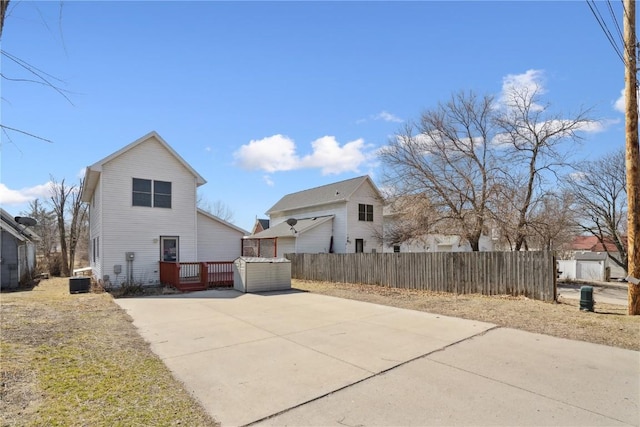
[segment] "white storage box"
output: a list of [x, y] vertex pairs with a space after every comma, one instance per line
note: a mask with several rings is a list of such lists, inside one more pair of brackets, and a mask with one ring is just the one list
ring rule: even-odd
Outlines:
[[259, 292], [291, 289], [291, 262], [285, 258], [238, 257], [234, 262], [234, 289], [243, 292]]

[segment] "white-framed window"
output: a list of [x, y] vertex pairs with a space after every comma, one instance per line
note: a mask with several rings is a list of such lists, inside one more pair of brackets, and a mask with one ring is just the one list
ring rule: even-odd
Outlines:
[[172, 183], [167, 181], [151, 180], [147, 179], [133, 178], [132, 187], [132, 205], [135, 206], [154, 207], [165, 208], [171, 208], [172, 188]]
[[359, 221], [363, 221], [372, 222], [373, 220], [373, 205], [367, 204], [359, 204], [358, 207], [358, 215]]

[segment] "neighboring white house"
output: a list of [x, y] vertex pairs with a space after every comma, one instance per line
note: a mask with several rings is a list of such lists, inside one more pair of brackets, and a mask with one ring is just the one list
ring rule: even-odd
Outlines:
[[612, 258], [620, 259], [620, 255], [616, 246], [609, 238], [604, 244], [599, 241], [597, 237], [589, 235], [584, 236], [575, 236], [571, 243], [565, 247], [563, 254], [565, 259], [558, 260], [558, 266], [560, 273], [559, 279], [598, 281], [606, 281], [612, 278], [622, 278], [626, 277], [626, 273], [624, 269], [615, 262]]
[[[448, 234], [425, 234], [425, 235], [400, 244], [385, 244], [384, 248], [384, 252], [468, 252], [473, 251], [469, 243], [458, 235]], [[479, 251], [494, 251], [494, 242], [489, 236], [481, 235], [479, 242]]]
[[[382, 245], [380, 239], [382, 231], [382, 196], [369, 176], [362, 176], [286, 195], [265, 213], [269, 216], [269, 228], [263, 231], [247, 237], [246, 239], [272, 239], [275, 243], [276, 251], [267, 256], [282, 256], [287, 253], [333, 253], [382, 252]], [[265, 256], [264, 254], [252, 253], [251, 256]]]
[[241, 255], [241, 239], [247, 232], [201, 210], [196, 207], [197, 187], [207, 182], [154, 131], [86, 168], [84, 183], [81, 192], [81, 200], [89, 204], [90, 237], [89, 248], [90, 264], [94, 278], [116, 286], [127, 280], [139, 283], [159, 283], [159, 262], [232, 261]]
[[[471, 252], [472, 248], [468, 241], [455, 234], [433, 233], [424, 233], [426, 234], [401, 243], [384, 243], [384, 253], [395, 252]], [[385, 235], [386, 238], [396, 223], [398, 214], [394, 210], [392, 205], [388, 205], [383, 208]], [[491, 251], [495, 250], [495, 241], [489, 236], [481, 235], [479, 241], [479, 251]]]

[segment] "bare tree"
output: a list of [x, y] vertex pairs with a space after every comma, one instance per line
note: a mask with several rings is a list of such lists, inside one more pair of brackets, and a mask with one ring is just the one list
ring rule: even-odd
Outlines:
[[69, 258], [67, 241], [66, 218], [67, 203], [75, 189], [75, 186], [66, 186], [64, 178], [61, 182], [57, 182], [55, 178], [51, 177], [50, 201], [56, 216], [61, 253], [62, 263], [62, 273], [63, 277], [67, 277], [70, 275], [69, 264]]
[[29, 209], [22, 214], [36, 219], [37, 225], [33, 227], [35, 232], [40, 238], [37, 248], [37, 251], [43, 259], [48, 270], [51, 260], [51, 255], [58, 243], [57, 235], [56, 214], [51, 210], [47, 209], [39, 199], [35, 199], [29, 203]]
[[[69, 263], [68, 268], [70, 272], [73, 272], [76, 258], [76, 249], [80, 240], [87, 237], [86, 231], [87, 231], [86, 223], [88, 222], [88, 217], [87, 213], [88, 205], [84, 204], [80, 199], [80, 190], [83, 186], [84, 179], [81, 179], [78, 186], [74, 186], [70, 194], [71, 197], [69, 211], [71, 218], [69, 228]], [[82, 232], [84, 228], [85, 233]]]
[[573, 237], [576, 228], [575, 223], [575, 212], [572, 208], [573, 200], [573, 195], [569, 192], [565, 191], [560, 193], [550, 192], [541, 197], [533, 207], [531, 211], [531, 219], [529, 223], [530, 235], [530, 239], [535, 245], [535, 246], [544, 250], [555, 250], [567, 245]]
[[10, 0], [1, 0], [0, 3], [0, 39], [2, 36], [2, 31], [4, 27], [5, 16], [9, 3]]
[[485, 229], [485, 222], [489, 216], [488, 205], [493, 189], [496, 163], [492, 151], [491, 142], [495, 135], [492, 119], [493, 100], [491, 96], [480, 97], [473, 93], [458, 92], [445, 104], [439, 104], [435, 109], [424, 112], [418, 124], [409, 124], [381, 151], [380, 156], [385, 168], [385, 184], [392, 189], [395, 200], [420, 200], [429, 209], [403, 209], [398, 212], [400, 222], [405, 228], [401, 239], [407, 240], [435, 231], [457, 234], [469, 242], [473, 251], [479, 250], [479, 240]]
[[200, 193], [198, 193], [196, 203], [197, 207], [227, 222], [233, 222], [235, 214], [231, 208], [222, 201], [218, 200], [212, 203], [204, 196]]
[[[597, 237], [604, 247], [612, 261], [627, 271], [628, 254], [626, 242], [625, 229], [627, 218], [627, 204], [625, 162], [625, 153], [622, 149], [605, 156], [598, 160], [586, 162], [579, 168], [578, 172], [569, 176], [565, 181], [565, 185], [574, 196], [575, 200], [574, 210], [578, 216], [579, 225], [583, 230]], [[620, 254], [619, 259], [607, 251], [606, 243], [613, 243]]]
[[531, 215], [538, 199], [543, 198], [551, 187], [549, 180], [556, 183], [558, 170], [569, 165], [569, 159], [572, 153], [566, 143], [580, 140], [578, 133], [592, 122], [587, 116], [589, 110], [582, 110], [570, 118], [565, 118], [549, 111], [549, 104], [541, 104], [539, 88], [532, 89], [526, 88], [514, 88], [507, 93], [504, 101], [504, 108], [496, 115], [495, 122], [501, 131], [495, 142], [505, 150], [504, 175], [508, 186], [524, 184], [516, 201], [517, 220], [514, 239], [514, 250], [518, 251], [525, 245], [529, 227], [532, 220]]
[[86, 237], [88, 232], [87, 227], [88, 219], [87, 210], [87, 206], [80, 201], [80, 191], [83, 181], [81, 178], [79, 185], [67, 185], [64, 179], [58, 183], [55, 178], [51, 176], [51, 194], [50, 201], [55, 214], [62, 259], [62, 275], [66, 277], [72, 273], [74, 268], [76, 255], [76, 249], [79, 239]]

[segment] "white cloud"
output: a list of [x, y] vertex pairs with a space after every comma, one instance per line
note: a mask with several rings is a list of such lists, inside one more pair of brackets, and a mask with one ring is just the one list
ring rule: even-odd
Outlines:
[[[253, 140], [239, 148], [234, 154], [237, 164], [244, 169], [253, 170], [261, 170], [271, 173], [278, 171], [285, 171], [306, 168], [320, 168], [323, 174], [337, 174], [349, 171], [358, 171], [358, 167], [366, 160], [364, 140], [360, 139], [348, 142], [341, 146], [334, 136], [325, 136], [316, 140], [311, 143], [312, 153], [301, 158], [296, 152], [296, 144], [292, 139], [278, 134], [258, 140]], [[272, 181], [268, 177], [267, 184]]]
[[264, 174], [263, 179], [268, 186], [273, 187], [275, 183], [274, 182], [269, 175], [265, 175]]
[[17, 205], [27, 203], [37, 198], [48, 198], [50, 195], [51, 182], [47, 182], [46, 184], [39, 185], [32, 187], [19, 190], [14, 190], [9, 188], [0, 182], [0, 204], [5, 205]]
[[372, 115], [371, 114], [368, 118], [358, 119], [355, 124], [361, 124], [365, 123], [370, 120], [373, 121], [381, 121], [397, 123], [402, 123], [404, 120], [397, 116], [384, 110], [379, 113]]
[[321, 168], [323, 175], [334, 174], [351, 171], [358, 172], [358, 166], [365, 161], [364, 146], [364, 139], [359, 139], [346, 143], [341, 148], [334, 136], [325, 136], [312, 142], [313, 153], [304, 157], [300, 162], [301, 167], [312, 168]]
[[[624, 89], [622, 89], [620, 93], [620, 97], [614, 102], [614, 109], [622, 113], [625, 113], [626, 105], [625, 100]], [[640, 87], [637, 92], [637, 98], [640, 108]]]
[[296, 153], [296, 147], [293, 140], [283, 135], [278, 134], [258, 140], [252, 140], [246, 145], [242, 146], [233, 154], [241, 168], [252, 170], [263, 170], [269, 172], [284, 171], [298, 168], [299, 159]]
[[395, 115], [386, 111], [383, 111], [372, 117], [375, 120], [381, 120], [387, 122], [392, 122], [399, 123], [403, 122], [403, 120]]
[[[510, 74], [504, 77], [503, 78], [501, 95], [499, 96], [500, 103], [508, 107], [514, 105], [515, 101], [513, 97], [515, 93], [525, 94], [529, 97], [533, 95], [534, 93], [541, 94], [545, 93], [546, 91], [543, 85], [544, 75], [544, 71], [532, 69], [520, 74]], [[539, 111], [543, 109], [543, 107], [535, 103], [531, 105], [533, 111]]]

